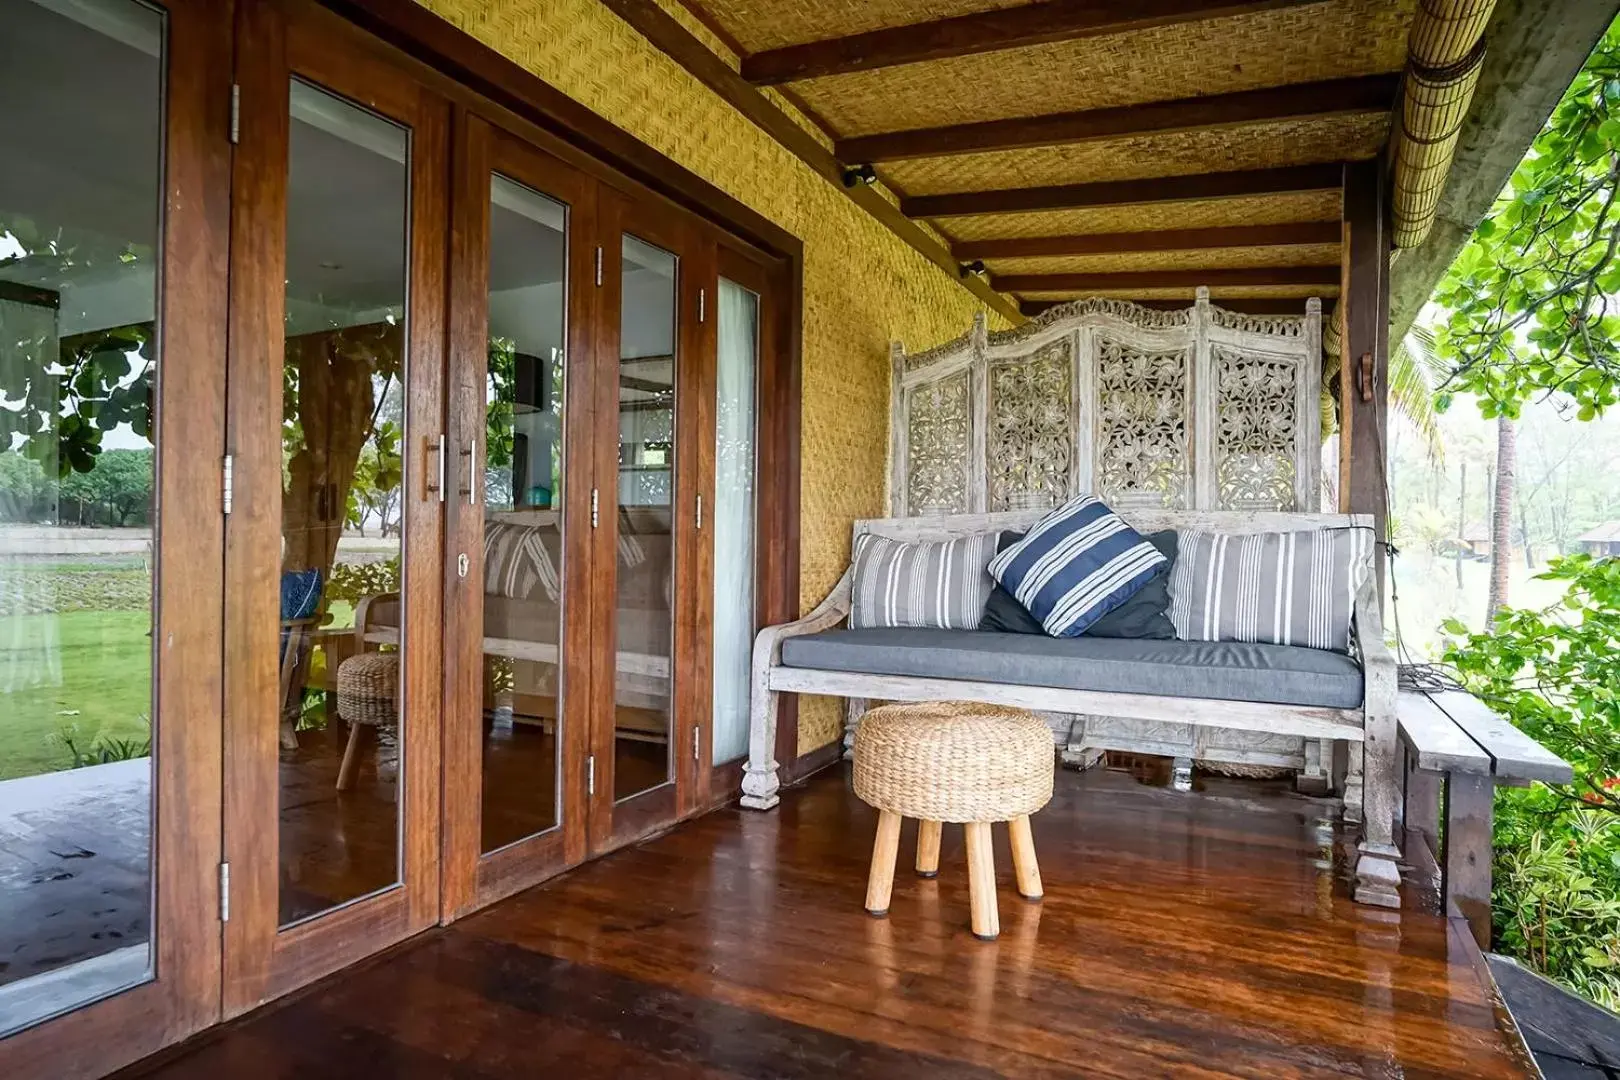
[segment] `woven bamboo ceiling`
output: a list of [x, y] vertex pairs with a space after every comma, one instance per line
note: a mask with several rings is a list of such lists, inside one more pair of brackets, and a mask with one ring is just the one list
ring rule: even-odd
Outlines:
[[711, 0], [681, 0], [739, 58], [742, 78], [781, 95], [819, 128], [845, 166], [871, 165], [906, 216], [936, 231], [962, 264], [982, 260], [994, 286], [1033, 311], [1055, 300], [1100, 294], [1164, 302], [1190, 300], [1197, 285], [1208, 284], [1214, 297], [1257, 310], [1298, 310], [1305, 296], [1335, 297], [1339, 288], [1342, 163], [1374, 158], [1386, 142], [1416, 0]]

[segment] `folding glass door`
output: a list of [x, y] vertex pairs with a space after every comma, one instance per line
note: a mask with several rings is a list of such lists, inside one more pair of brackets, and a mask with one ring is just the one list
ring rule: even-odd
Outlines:
[[13, 1077], [101, 1074], [217, 1018], [219, 929], [214, 907], [220, 801], [218, 708], [221, 616], [219, 469], [223, 444], [224, 253], [229, 26], [207, 4], [182, 0], [0, 0], [0, 428], [0, 1074]]
[[592, 333], [595, 314], [595, 184], [582, 174], [469, 113], [458, 113], [454, 248], [452, 256], [450, 404], [458, 486], [450, 511], [450, 577], [446, 623], [445, 904], [447, 918], [531, 884], [584, 857], [591, 697]]
[[454, 484], [443, 414], [448, 105], [369, 51], [356, 48], [335, 16], [301, 4], [246, 3], [239, 10], [240, 127], [233, 195], [229, 436], [232, 503], [226, 531], [226, 849], [230, 911], [225, 934], [225, 1008], [239, 1012], [433, 924], [439, 917], [440, 728], [444, 513]]

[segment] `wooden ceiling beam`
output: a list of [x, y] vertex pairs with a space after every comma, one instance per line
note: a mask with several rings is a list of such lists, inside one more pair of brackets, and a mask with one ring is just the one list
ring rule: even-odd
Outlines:
[[1276, 87], [1041, 116], [1008, 118], [955, 125], [881, 133], [838, 140], [835, 152], [841, 161], [857, 164], [1085, 143], [1103, 140], [1217, 130], [1271, 122], [1388, 112], [1396, 98], [1401, 74], [1390, 73], [1319, 81]]
[[1039, 3], [866, 32], [763, 51], [743, 58], [742, 75], [753, 84], [767, 85], [1056, 42], [1128, 32], [1324, 2], [1320, 0], [1047, 0]]
[[1201, 228], [1036, 237], [996, 237], [954, 243], [952, 249], [959, 260], [1153, 253], [1215, 249], [1340, 244], [1342, 237], [1342, 223], [1336, 221], [1298, 222], [1272, 225], [1207, 227]]
[[[1306, 300], [1302, 298], [1273, 298], [1223, 299], [1215, 298], [1211, 301], [1216, 306], [1242, 314], [1253, 315], [1305, 315]], [[1071, 302], [1067, 300], [1021, 300], [1020, 309], [1025, 316], [1034, 317], [1054, 307]], [[1194, 300], [1190, 298], [1186, 300], [1138, 300], [1132, 301], [1140, 306], [1158, 310], [1184, 310], [1194, 306]]]
[[909, 219], [877, 190], [862, 184], [849, 189], [842, 182], [843, 168], [835, 156], [757, 88], [750, 84], [654, 0], [603, 0], [604, 5], [698, 80], [853, 201], [906, 244], [957, 280], [989, 307], [1016, 323], [1022, 318], [1013, 300], [997, 294], [978, 275], [960, 276], [957, 261], [946, 246]]
[[908, 218], [926, 218], [1031, 212], [1222, 199], [1303, 192], [1342, 191], [1343, 165], [1337, 163], [1117, 181], [1107, 181], [1055, 186], [960, 192], [904, 197], [900, 207]]
[[1017, 293], [1126, 291], [1207, 286], [1211, 288], [1309, 286], [1339, 286], [1341, 269], [1339, 264], [1321, 266], [1192, 270], [1171, 270], [1093, 273], [992, 275], [992, 286], [1001, 291]]

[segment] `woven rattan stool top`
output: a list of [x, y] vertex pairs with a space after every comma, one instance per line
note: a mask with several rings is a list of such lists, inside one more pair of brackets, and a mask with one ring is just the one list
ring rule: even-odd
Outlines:
[[854, 790], [859, 798], [878, 809], [925, 820], [962, 823], [1007, 821], [1036, 812], [1052, 798], [1054, 774], [1054, 749], [1051, 729], [1035, 713], [1011, 707], [967, 702], [932, 702], [887, 705], [864, 714], [854, 739]]

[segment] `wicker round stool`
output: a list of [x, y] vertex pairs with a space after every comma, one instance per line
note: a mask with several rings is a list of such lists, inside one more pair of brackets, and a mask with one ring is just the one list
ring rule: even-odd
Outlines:
[[352, 785], [366, 741], [374, 741], [377, 727], [394, 726], [398, 724], [397, 697], [399, 658], [397, 653], [370, 652], [348, 658], [337, 668], [337, 713], [349, 724], [349, 736], [336, 784], [337, 791], [348, 791]]
[[972, 932], [986, 941], [998, 937], [999, 925], [990, 824], [1007, 821], [1018, 888], [1026, 899], [1039, 900], [1043, 892], [1028, 818], [1051, 799], [1055, 775], [1052, 730], [1031, 711], [964, 701], [886, 705], [864, 714], [855, 733], [853, 779], [856, 796], [880, 811], [865, 906], [873, 917], [884, 917], [889, 907], [902, 818], [919, 819], [916, 871], [925, 878], [937, 876], [942, 822], [964, 823], [968, 858]]

